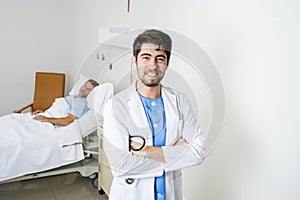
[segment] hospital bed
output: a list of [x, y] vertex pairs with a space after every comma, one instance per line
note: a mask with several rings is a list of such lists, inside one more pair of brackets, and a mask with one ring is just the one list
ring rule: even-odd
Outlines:
[[[1, 158], [2, 166], [7, 167], [7, 170], [1, 170], [0, 183], [4, 183], [61, 174], [73, 172], [78, 172], [83, 176], [93, 178], [93, 184], [96, 188], [97, 184], [98, 162], [98, 138], [96, 130], [96, 125], [102, 122], [102, 110], [105, 103], [112, 95], [112, 84], [101, 82], [99, 86], [95, 87], [88, 96], [88, 103], [89, 111], [80, 118], [76, 120], [68, 126], [57, 128], [51, 127], [38, 135], [34, 136], [35, 133], [30, 133], [31, 128], [25, 126], [30, 125], [42, 126], [37, 124], [42, 122], [30, 119], [30, 113], [26, 113], [21, 115], [17, 114], [12, 114], [4, 117], [9, 119], [9, 123], [17, 123], [17, 127], [24, 129], [25, 133], [23, 134], [29, 133], [28, 137], [33, 137], [30, 139], [34, 140], [38, 137], [40, 147], [35, 147], [34, 141], [32, 141], [32, 148], [36, 148], [36, 152], [42, 151], [44, 148], [47, 155], [39, 157], [42, 160], [47, 160], [49, 155], [49, 160], [53, 160], [56, 154], [63, 161], [55, 162], [43, 162], [48, 164], [47, 165], [31, 169], [26, 166], [27, 161], [21, 162], [23, 158], [10, 158], [9, 152], [7, 152], [7, 158]], [[69, 94], [77, 94], [83, 83], [93, 77], [86, 77], [82, 74], [79, 74], [78, 79]], [[57, 106], [53, 106], [44, 112], [48, 114], [59, 113], [60, 104], [63, 100], [63, 98], [57, 98], [54, 103]], [[57, 148], [53, 150], [48, 150], [47, 144], [48, 142], [52, 144], [54, 142]], [[18, 134], [23, 132], [14, 127], [15, 131]], [[45, 142], [40, 143], [41, 137], [45, 137]], [[2, 173], [12, 171], [12, 174], [4, 175]], [[23, 155], [24, 149], [20, 149], [20, 155]], [[58, 136], [53, 139], [52, 134], [57, 134]], [[2, 144], [2, 148], [6, 150], [5, 144]], [[31, 160], [30, 154], [27, 159]], [[24, 166], [29, 169], [23, 170]], [[23, 141], [27, 136], [23, 138], [21, 137]], [[15, 170], [15, 165], [18, 168]], [[55, 109], [59, 110], [57, 113]]]

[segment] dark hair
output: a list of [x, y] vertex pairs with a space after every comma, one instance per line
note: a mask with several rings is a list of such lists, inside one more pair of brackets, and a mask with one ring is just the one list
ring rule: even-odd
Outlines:
[[164, 50], [166, 53], [167, 57], [167, 61], [169, 61], [171, 53], [172, 45], [172, 40], [170, 36], [163, 32], [158, 30], [152, 29], [151, 30], [147, 30], [137, 36], [133, 44], [133, 56], [136, 57], [139, 53], [141, 49], [141, 46], [145, 43], [150, 43], [158, 46], [159, 50]]
[[92, 79], [90, 79], [85, 82], [90, 82], [93, 86], [94, 87], [98, 86], [100, 84], [98, 82]]

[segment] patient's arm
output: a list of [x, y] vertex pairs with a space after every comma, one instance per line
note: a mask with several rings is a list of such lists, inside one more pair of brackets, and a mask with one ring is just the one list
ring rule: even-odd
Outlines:
[[67, 117], [59, 118], [54, 118], [46, 117], [42, 115], [38, 115], [34, 117], [34, 119], [39, 121], [51, 123], [54, 125], [61, 126], [66, 126], [73, 122], [76, 118], [77, 119], [74, 115], [70, 114], [69, 113]]
[[35, 115], [39, 113], [42, 113], [44, 111], [40, 110], [35, 110], [35, 111], [31, 113], [34, 115]]

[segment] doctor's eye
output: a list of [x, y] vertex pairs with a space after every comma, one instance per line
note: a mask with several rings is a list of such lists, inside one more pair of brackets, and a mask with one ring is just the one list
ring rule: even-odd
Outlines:
[[164, 63], [166, 59], [165, 57], [161, 56], [162, 57], [157, 57], [156, 61], [157, 59], [157, 62]]
[[150, 58], [150, 56], [142, 56], [141, 59], [144, 60], [149, 60]]

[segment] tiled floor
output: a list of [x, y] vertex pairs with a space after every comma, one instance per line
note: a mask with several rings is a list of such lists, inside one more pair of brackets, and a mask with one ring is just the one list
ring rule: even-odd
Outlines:
[[41, 178], [14, 182], [10, 183], [0, 184], [0, 200], [106, 200], [108, 199], [106, 195], [100, 195], [97, 189], [93, 187], [92, 183], [92, 179], [87, 178], [82, 176], [78, 173], [70, 173], [66, 174]]

